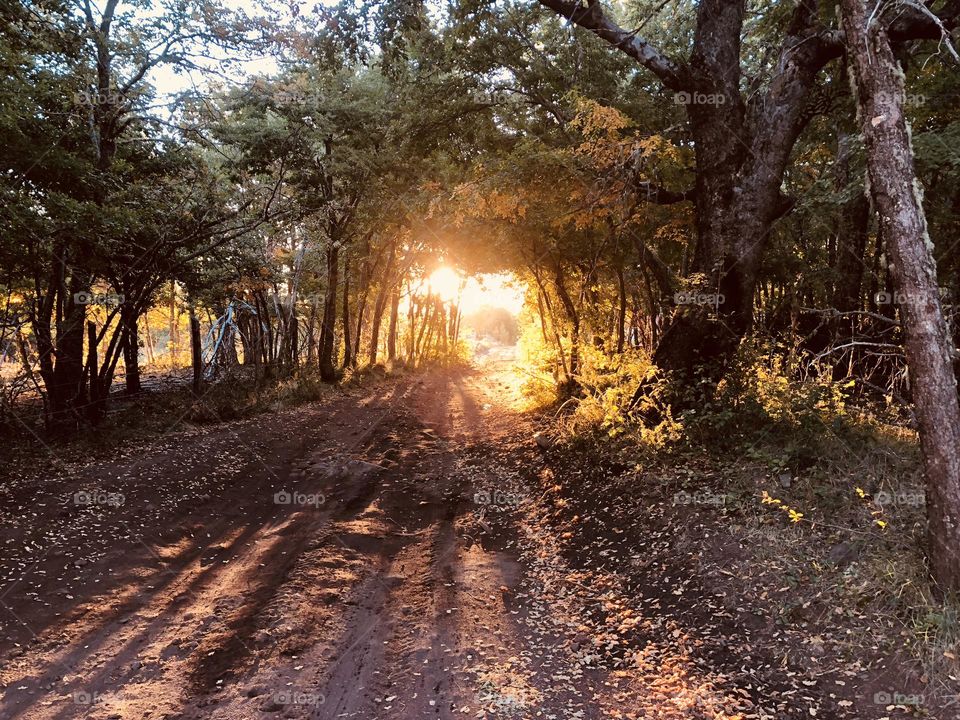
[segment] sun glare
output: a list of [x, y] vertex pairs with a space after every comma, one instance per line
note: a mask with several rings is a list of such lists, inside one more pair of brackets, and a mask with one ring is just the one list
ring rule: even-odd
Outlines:
[[512, 315], [519, 315], [524, 303], [524, 291], [512, 274], [504, 273], [482, 275], [477, 278], [470, 278], [464, 290], [463, 299], [463, 306], [470, 311], [484, 307], [501, 308], [508, 310]]
[[505, 309], [514, 315], [518, 315], [523, 308], [524, 300], [524, 292], [520, 284], [511, 273], [482, 274], [477, 276], [465, 277], [450, 267], [441, 266], [428, 276], [427, 283], [432, 293], [439, 296], [444, 302], [458, 303], [465, 312], [474, 311], [485, 307]]
[[428, 282], [431, 292], [439, 297], [445, 302], [456, 302], [461, 294], [463, 278], [449, 267], [441, 266], [432, 273], [429, 277]]

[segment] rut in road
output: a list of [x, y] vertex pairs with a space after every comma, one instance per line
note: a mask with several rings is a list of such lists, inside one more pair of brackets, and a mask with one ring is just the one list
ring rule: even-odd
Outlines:
[[[232, 484], [194, 510], [188, 521], [172, 528], [160, 517], [128, 546], [102, 546], [78, 572], [97, 581], [73, 589], [75, 601], [18, 607], [7, 595], [5, 607], [31, 635], [3, 666], [3, 718], [256, 717], [277, 713], [287, 717], [453, 717], [481, 707], [492, 691], [474, 671], [479, 662], [512, 664], [526, 650], [517, 621], [505, 605], [520, 575], [514, 555], [476, 543], [488, 522], [475, 523], [477, 478], [494, 488], [498, 480], [491, 452], [501, 439], [529, 435], [521, 415], [510, 409], [504, 368], [440, 371], [378, 388], [370, 396], [345, 398], [329, 408], [282, 413], [214, 431], [213, 446], [232, 444], [252, 451]], [[147, 467], [164, 467], [195, 483], [210, 471], [208, 453], [183, 453], [182, 461], [163, 448], [148, 449], [129, 464], [100, 468], [103, 474], [136, 477]], [[57, 551], [32, 568], [34, 578], [53, 577], [68, 557]], [[504, 695], [506, 705], [521, 705], [533, 691], [521, 687]], [[305, 505], [273, 503], [277, 492], [291, 492]], [[190, 434], [178, 438], [179, 445], [196, 441]]]

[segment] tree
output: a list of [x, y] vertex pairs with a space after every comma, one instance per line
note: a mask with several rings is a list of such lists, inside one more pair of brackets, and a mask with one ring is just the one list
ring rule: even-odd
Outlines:
[[936, 270], [904, 111], [904, 77], [892, 47], [889, 32], [879, 8], [868, 8], [864, 0], [842, 0], [843, 24], [858, 96], [859, 119], [865, 137], [871, 190], [890, 261], [894, 287], [900, 297], [899, 310], [902, 317], [917, 425], [924, 459], [928, 521], [928, 553], [934, 577], [943, 591], [960, 591], [960, 406], [953, 366], [955, 350], [949, 336], [940, 301]]
[[[743, 40], [746, 18], [746, 1], [706, 0], [697, 4], [696, 24], [688, 59], [674, 59], [637, 33], [620, 26], [597, 0], [540, 0], [541, 4], [602, 39], [656, 75], [685, 108], [696, 154], [696, 178], [692, 194], [696, 212], [697, 240], [691, 271], [707, 277], [709, 289], [724, 298], [715, 318], [698, 308], [681, 308], [657, 348], [655, 362], [667, 369], [686, 373], [716, 361], [722, 365], [751, 326], [759, 270], [774, 224], [791, 210], [795, 200], [780, 191], [794, 145], [830, 89], [819, 77], [821, 69], [844, 52], [840, 34], [829, 26], [830, 9], [815, 0], [774, 4], [765, 10], [781, 38], [756, 38], [776, 48], [773, 59], [755, 45], [745, 49]], [[941, 28], [926, 13], [904, 5], [889, 30], [892, 39], [940, 38]], [[685, 195], [663, 197], [667, 203], [685, 199]], [[960, 8], [951, 7], [948, 23]]]
[[[21, 62], [10, 62], [14, 81], [3, 105], [25, 115], [8, 128], [17, 151], [8, 156], [3, 189], [20, 249], [31, 276], [28, 306], [52, 422], [81, 421], [86, 407], [99, 418], [99, 404], [107, 398], [117, 363], [123, 356], [129, 391], [139, 390], [138, 321], [158, 287], [200, 254], [248, 229], [246, 212], [258, 200], [248, 196], [227, 205], [220, 181], [179, 138], [165, 136], [151, 107], [150, 70], [164, 63], [196, 68], [196, 55], [217, 47], [243, 45], [244, 26], [213, 2], [159, 3], [150, 14], [131, 12], [118, 0], [99, 6], [80, 0], [31, 4], [3, 14], [4, 23], [14, 41], [3, 50], [5, 63], [26, 49]], [[118, 300], [106, 309], [96, 335], [85, 334], [85, 318], [92, 312], [85, 301], [96, 288]], [[109, 336], [103, 362], [98, 362], [96, 346], [83, 352], [85, 335], [99, 343]]]

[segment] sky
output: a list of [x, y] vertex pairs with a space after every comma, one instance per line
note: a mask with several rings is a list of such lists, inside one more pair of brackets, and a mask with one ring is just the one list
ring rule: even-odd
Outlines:
[[[202, 72], [185, 72], [170, 65], [161, 65], [151, 71], [149, 79], [156, 89], [161, 101], [189, 89], [204, 87], [206, 81]], [[231, 74], [238, 82], [251, 75], [269, 75], [277, 73], [279, 67], [272, 54], [242, 62]], [[290, 14], [289, 8], [294, 5], [299, 6], [302, 17], [311, 15], [317, 6], [334, 4], [333, 0], [322, 2], [318, 0], [308, 0], [302, 1], [292, 0], [288, 3], [276, 2], [271, 3], [267, 0], [273, 13], [280, 12], [289, 18]], [[241, 10], [251, 17], [263, 16], [267, 15], [257, 0], [221, 0], [224, 6], [232, 10]], [[214, 47], [210, 54], [224, 56]], [[216, 66], [217, 62], [212, 62], [211, 66]]]

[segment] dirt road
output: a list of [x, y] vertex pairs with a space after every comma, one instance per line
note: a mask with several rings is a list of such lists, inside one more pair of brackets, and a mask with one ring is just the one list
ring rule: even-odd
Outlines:
[[[715, 536], [722, 519], [705, 513], [667, 523], [678, 511], [666, 483], [658, 499], [628, 475], [619, 486], [569, 450], [560, 455], [534, 442], [534, 418], [520, 412], [519, 372], [502, 358], [473, 369], [434, 370], [331, 392], [325, 401], [210, 427], [178, 428], [156, 441], [91, 464], [59, 463], [55, 472], [16, 473], [0, 485], [0, 718], [15, 720], [208, 718], [222, 720], [266, 717], [385, 720], [423, 718], [664, 719], [882, 718], [891, 713], [874, 699], [877, 688], [896, 687], [879, 659], [868, 677], [817, 646], [795, 640], [732, 585], [707, 584], [715, 564], [688, 536]], [[721, 553], [729, 562], [745, 550], [728, 545]]]
[[588, 705], [566, 681], [549, 692], [547, 656], [560, 639], [537, 638], [526, 623], [531, 608], [518, 598], [520, 570], [507, 516], [519, 498], [508, 486], [520, 466], [539, 461], [529, 427], [515, 408], [516, 382], [501, 363], [478, 371], [439, 371], [348, 392], [332, 401], [207, 429], [177, 433], [112, 462], [65, 469], [56, 477], [24, 478], [13, 484], [5, 499], [0, 681], [4, 688], [0, 718], [246, 718], [251, 717], [384, 718], [519, 716], [535, 703], [538, 717], [590, 717]]

